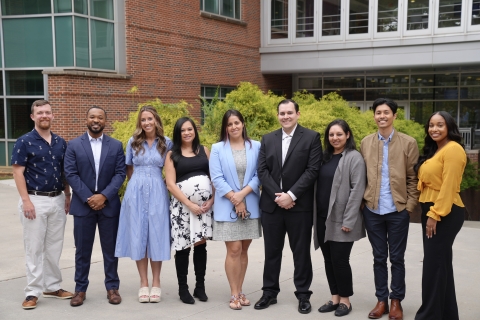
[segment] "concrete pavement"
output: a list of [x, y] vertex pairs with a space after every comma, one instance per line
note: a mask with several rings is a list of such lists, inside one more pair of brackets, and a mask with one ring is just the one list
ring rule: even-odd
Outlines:
[[[228, 306], [230, 292], [224, 269], [225, 248], [224, 243], [211, 241], [207, 244], [208, 256], [206, 291], [209, 297], [208, 303], [198, 301], [193, 305], [185, 305], [178, 299], [175, 269], [173, 260], [164, 262], [161, 275], [162, 301], [157, 304], [140, 304], [137, 299], [139, 283], [135, 262], [125, 258], [120, 259], [119, 268], [121, 283], [120, 291], [123, 300], [121, 304], [115, 306], [108, 303], [103, 282], [103, 262], [98, 237], [95, 244], [90, 273], [90, 284], [84, 305], [76, 308], [70, 307], [69, 300], [46, 299], [41, 297], [35, 310], [22, 310], [21, 305], [24, 298], [23, 287], [26, 286], [22, 229], [17, 212], [18, 194], [12, 180], [2, 180], [0, 186], [0, 320], [19, 319], [98, 319], [102, 318], [123, 319], [279, 319], [334, 319], [334, 314], [320, 314], [316, 310], [330, 298], [321, 252], [312, 250], [314, 277], [311, 289], [314, 293], [311, 299], [313, 310], [308, 316], [297, 313], [297, 301], [294, 295], [292, 255], [286, 242], [281, 275], [281, 291], [278, 297], [278, 303], [265, 310], [254, 310], [252, 305], [240, 311], [230, 310]], [[457, 237], [454, 247], [454, 268], [460, 320], [480, 320], [480, 222], [466, 222]], [[351, 256], [355, 294], [351, 299], [353, 310], [346, 319], [367, 319], [368, 313], [375, 304], [371, 246], [366, 238], [355, 243]], [[421, 301], [421, 281], [423, 253], [420, 224], [411, 224], [406, 255], [406, 269], [407, 295], [402, 304], [404, 309], [404, 319], [413, 319]], [[244, 286], [244, 291], [253, 304], [261, 295], [263, 264], [263, 239], [253, 241], [249, 254], [249, 265]], [[74, 291], [74, 261], [73, 218], [68, 216], [63, 253], [60, 263], [63, 276], [63, 289]], [[190, 265], [189, 286], [194, 287], [193, 264]]]

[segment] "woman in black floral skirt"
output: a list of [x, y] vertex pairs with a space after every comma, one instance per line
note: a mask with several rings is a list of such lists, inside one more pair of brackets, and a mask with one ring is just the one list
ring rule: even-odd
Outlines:
[[195, 123], [190, 118], [184, 117], [176, 121], [173, 136], [173, 147], [167, 154], [165, 166], [166, 181], [167, 187], [172, 196], [170, 204], [171, 226], [171, 248], [176, 251], [175, 258], [175, 263], [179, 288], [179, 295], [182, 302], [192, 305], [195, 301], [188, 289], [187, 278], [190, 252], [193, 245], [194, 247], [193, 259], [196, 278], [196, 283], [193, 295], [201, 301], [207, 301], [204, 283], [207, 257], [206, 246], [206, 240], [212, 239], [212, 211], [213, 199], [212, 186], [209, 176], [209, 150], [200, 143]]

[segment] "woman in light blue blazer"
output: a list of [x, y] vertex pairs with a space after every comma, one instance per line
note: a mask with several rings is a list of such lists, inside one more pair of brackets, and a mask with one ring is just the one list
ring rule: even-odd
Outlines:
[[250, 302], [243, 293], [242, 287], [248, 263], [248, 249], [252, 240], [261, 237], [260, 210], [259, 206], [260, 192], [259, 188], [260, 182], [257, 176], [257, 165], [260, 143], [249, 138], [246, 131], [244, 118], [238, 110], [228, 110], [223, 117], [219, 142], [213, 145], [210, 158], [210, 174], [215, 190], [213, 233], [213, 240], [225, 241], [227, 250], [225, 266], [227, 276], [231, 290], [230, 309], [239, 310], [244, 306], [249, 306]]

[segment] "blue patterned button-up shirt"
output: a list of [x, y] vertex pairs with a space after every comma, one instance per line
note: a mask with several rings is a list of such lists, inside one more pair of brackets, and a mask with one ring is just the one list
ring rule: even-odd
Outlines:
[[64, 139], [57, 135], [52, 133], [51, 145], [39, 135], [34, 128], [32, 131], [20, 137], [16, 142], [13, 149], [11, 161], [13, 165], [19, 165], [25, 167], [24, 174], [28, 191], [29, 190], [48, 192], [60, 190], [64, 190], [63, 179], [64, 156], [67, 145]]

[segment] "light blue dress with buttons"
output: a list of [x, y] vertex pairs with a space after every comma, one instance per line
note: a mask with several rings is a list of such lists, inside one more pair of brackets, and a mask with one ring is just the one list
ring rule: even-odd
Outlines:
[[154, 261], [164, 261], [170, 259], [170, 221], [168, 192], [162, 176], [162, 171], [165, 161], [166, 153], [172, 148], [172, 141], [165, 136], [167, 149], [162, 157], [156, 148], [158, 137], [150, 148], [147, 142], [144, 143], [145, 152], [136, 154], [131, 146], [132, 138], [128, 141], [126, 155], [126, 164], [134, 166], [134, 172], [128, 184], [121, 206], [120, 219], [115, 252], [115, 257], [129, 257], [133, 260], [141, 260], [146, 256]]

